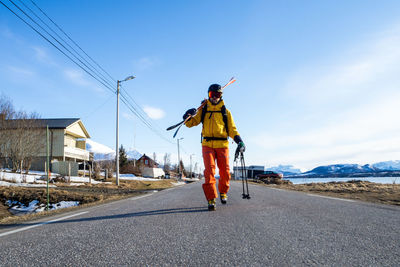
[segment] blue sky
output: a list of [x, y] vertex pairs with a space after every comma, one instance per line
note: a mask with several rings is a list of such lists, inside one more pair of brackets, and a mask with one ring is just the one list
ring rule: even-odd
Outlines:
[[[176, 161], [177, 153], [176, 141], [165, 128], [180, 121], [183, 113], [189, 108], [197, 107], [206, 96], [208, 86], [213, 83], [225, 84], [233, 75], [237, 78], [236, 82], [225, 90], [224, 99], [247, 146], [246, 163], [270, 167], [280, 164], [290, 164], [303, 169], [310, 169], [319, 165], [339, 163], [357, 163], [361, 164], [400, 159], [400, 126], [398, 122], [400, 91], [400, 1], [74, 1], [41, 1], [34, 1], [114, 78], [121, 80], [130, 75], [136, 75], [136, 79], [124, 83], [123, 87], [141, 108], [147, 111], [152, 121], [169, 141], [164, 140], [147, 128], [122, 103], [120, 111], [120, 144], [150, 155], [156, 152], [159, 159], [168, 151]], [[82, 119], [93, 140], [115, 148], [115, 95], [75, 65], [0, 4], [0, 93], [9, 97], [17, 108], [37, 112], [44, 118], [77, 117]], [[187, 164], [191, 153], [195, 162], [201, 163], [200, 127], [188, 129], [183, 127], [177, 137], [185, 138], [181, 141], [184, 159]], [[37, 12], [31, 2], [23, 0], [25, 4]], [[8, 0], [1, 0], [9, 6], [15, 8]], [[237, 145], [231, 144], [231, 155]], [[20, 1], [13, 2], [23, 7]]]

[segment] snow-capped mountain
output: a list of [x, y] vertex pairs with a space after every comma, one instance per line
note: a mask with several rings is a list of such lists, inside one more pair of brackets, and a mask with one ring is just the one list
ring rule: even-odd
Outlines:
[[138, 160], [141, 156], [142, 158], [142, 154], [137, 151], [138, 150], [132, 149], [127, 150], [126, 152], [128, 159], [134, 159]]
[[304, 174], [313, 175], [313, 174], [318, 175], [340, 174], [362, 173], [377, 171], [372, 166], [368, 164], [362, 166], [358, 164], [333, 164], [335, 165], [320, 166], [315, 168], [310, 171], [304, 173]]
[[289, 175], [293, 175], [300, 174], [301, 172], [301, 170], [297, 168], [296, 168], [292, 165], [278, 165], [278, 166], [267, 168], [266, 167], [266, 171], [273, 171], [278, 173], [282, 173], [285, 176]]
[[94, 155], [94, 160], [107, 160], [115, 158], [115, 150], [112, 149], [102, 144], [101, 144], [89, 139], [87, 139], [86, 142], [86, 150], [93, 153]]
[[392, 161], [388, 161], [380, 162], [372, 164], [373, 167], [380, 170], [400, 170], [400, 160], [396, 160]]
[[[115, 150], [112, 149], [105, 145], [101, 144], [87, 138], [86, 143], [86, 149], [94, 154], [94, 160], [110, 160], [115, 158]], [[132, 149], [126, 151], [129, 160], [130, 159], [138, 159], [143, 155], [134, 149]]]
[[362, 175], [374, 175], [372, 176], [381, 175], [392, 175], [396, 172], [400, 171], [400, 160], [394, 160], [396, 161], [377, 162], [379, 163], [361, 165], [357, 164], [338, 164], [322, 166], [319, 166], [309, 171], [299, 174], [288, 174], [291, 176], [327, 177], [334, 176], [342, 176], [340, 177], [352, 176], [356, 177]]

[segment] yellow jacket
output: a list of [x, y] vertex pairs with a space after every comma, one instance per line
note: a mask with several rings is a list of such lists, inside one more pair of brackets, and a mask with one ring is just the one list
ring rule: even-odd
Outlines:
[[[217, 105], [213, 105], [208, 99], [207, 101], [207, 112], [205, 115], [203, 123], [202, 136], [203, 136], [202, 145], [213, 148], [229, 148], [229, 140], [211, 140], [207, 141], [204, 137], [210, 137], [227, 138], [228, 136], [226, 130], [225, 124], [223, 120], [222, 112], [211, 113], [210, 111], [220, 111], [224, 103], [222, 99]], [[230, 111], [226, 108], [228, 127], [229, 133], [229, 137], [234, 138], [234, 136], [239, 135], [237, 129]], [[201, 123], [201, 119], [202, 109], [200, 109], [195, 116], [188, 120], [185, 124], [189, 128], [197, 125]]]

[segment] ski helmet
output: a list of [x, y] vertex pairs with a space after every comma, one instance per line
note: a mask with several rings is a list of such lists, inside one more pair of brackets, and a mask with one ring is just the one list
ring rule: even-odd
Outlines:
[[221, 92], [222, 94], [222, 89], [221, 85], [217, 84], [213, 84], [209, 86], [208, 92]]

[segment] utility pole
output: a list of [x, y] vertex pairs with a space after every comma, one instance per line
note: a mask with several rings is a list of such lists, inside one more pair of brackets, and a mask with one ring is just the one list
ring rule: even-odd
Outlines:
[[185, 139], [183, 138], [179, 138], [177, 139], [178, 155], [178, 179], [181, 179], [182, 175], [181, 177], [181, 173], [180, 158], [180, 153], [179, 140]]
[[117, 83], [117, 97], [116, 124], [116, 184], [118, 187], [119, 183], [119, 102], [120, 84], [122, 82], [127, 81], [135, 78], [135, 76], [128, 76], [128, 77], [121, 81], [118, 80]]
[[192, 178], [192, 156], [196, 154], [191, 154], [190, 157], [190, 178]]
[[47, 124], [46, 129], [46, 164], [47, 180], [47, 184], [46, 188], [47, 194], [47, 199], [46, 210], [49, 210], [49, 188], [50, 172], [50, 168], [49, 151], [49, 128]]

